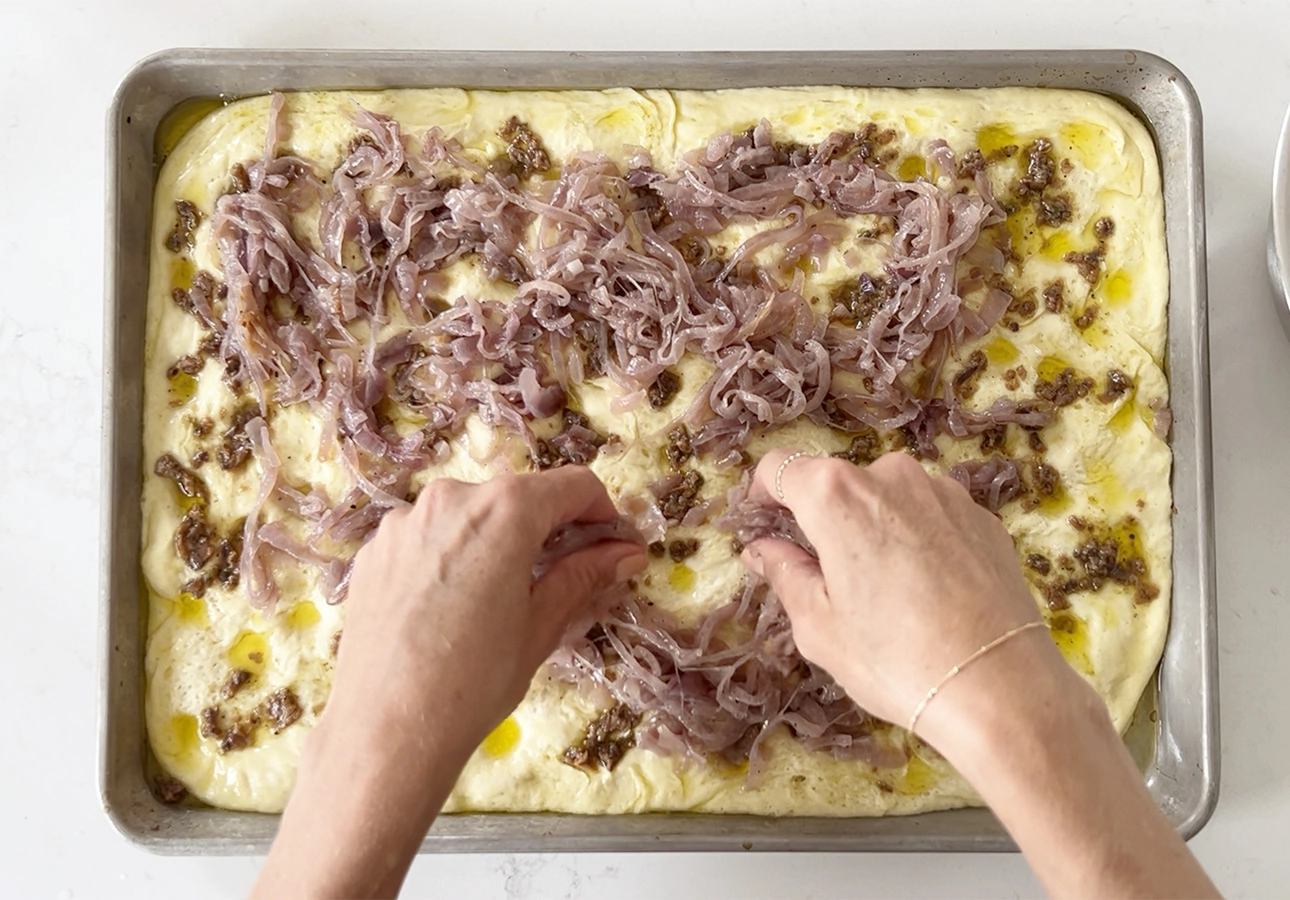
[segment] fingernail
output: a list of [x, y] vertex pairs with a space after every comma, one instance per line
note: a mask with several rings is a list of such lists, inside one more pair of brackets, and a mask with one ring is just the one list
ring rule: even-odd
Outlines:
[[615, 578], [616, 582], [622, 582], [643, 571], [647, 565], [647, 560], [643, 553], [635, 552], [618, 561], [615, 571]]

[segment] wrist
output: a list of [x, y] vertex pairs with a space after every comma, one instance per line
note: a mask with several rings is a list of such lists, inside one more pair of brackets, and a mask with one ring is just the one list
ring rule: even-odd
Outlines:
[[[1035, 634], [1024, 644], [1018, 643], [983, 669], [929, 706], [923, 734], [974, 787], [1015, 840], [1050, 896], [1217, 896], [1215, 890], [1155, 805], [1097, 693], [1066, 664], [1047, 637]], [[950, 701], [931, 714], [941, 699]]]
[[465, 763], [476, 746], [468, 739], [469, 729], [460, 729], [461, 719], [451, 708], [435, 706], [433, 714], [389, 696], [367, 704], [348, 702], [346, 698], [333, 696], [304, 749], [301, 766], [326, 772], [330, 779], [345, 771], [367, 780], [402, 783], [415, 779], [420, 783], [442, 771], [457, 772]]
[[489, 707], [466, 687], [455, 683], [452, 671], [424, 673], [415, 679], [363, 679], [361, 683], [338, 678], [318, 724], [319, 738], [306, 748], [306, 755], [314, 751], [340, 761], [346, 756], [358, 755], [373, 767], [425, 771], [433, 767], [462, 767], [481, 739], [496, 722], [482, 722], [481, 709]]
[[305, 744], [294, 788], [266, 866], [258, 879], [254, 896], [346, 896], [393, 895], [457, 776], [453, 762], [432, 751], [407, 754], [397, 741], [388, 742], [364, 720], [358, 728], [347, 727], [348, 720], [325, 713]]
[[311, 831], [323, 820], [332, 839], [342, 845], [360, 838], [379, 838], [386, 847], [414, 854], [425, 832], [433, 822], [473, 749], [440, 724], [453, 721], [450, 715], [428, 720], [409, 711], [399, 718], [385, 703], [372, 705], [356, 713], [335, 703], [333, 699], [305, 745], [287, 814], [296, 813], [296, 820], [315, 821]]
[[1022, 634], [997, 648], [945, 684], [926, 709], [920, 721], [919, 734], [934, 746], [989, 800], [991, 785], [1011, 772], [1023, 759], [1027, 765], [1041, 767], [1069, 747], [1077, 734], [1082, 741], [1103, 730], [1119, 742], [1102, 702], [1094, 690], [1067, 664], [1046, 634], [1037, 630]]

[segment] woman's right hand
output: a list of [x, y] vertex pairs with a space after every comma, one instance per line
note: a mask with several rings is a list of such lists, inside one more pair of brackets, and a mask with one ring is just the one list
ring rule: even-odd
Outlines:
[[[930, 476], [906, 453], [886, 454], [865, 469], [839, 459], [807, 457], [794, 458], [779, 472], [790, 451], [776, 450], [763, 457], [756, 471], [754, 493], [787, 506], [819, 554], [818, 561], [792, 543], [774, 539], [759, 539], [744, 549], [745, 564], [769, 580], [788, 612], [799, 651], [831, 673], [860, 706], [889, 721], [905, 725], [919, 702], [951, 669], [987, 643], [1019, 625], [1039, 620], [1038, 609], [1021, 575], [1013, 543], [997, 517], [972, 502], [966, 490], [950, 478]], [[1017, 664], [1068, 670], [1054, 645], [1042, 629], [1031, 629], [988, 654], [1022, 658]], [[1025, 643], [1028, 653], [1004, 652], [1004, 646]], [[927, 722], [942, 702], [939, 695], [928, 707]], [[780, 474], [783, 498], [777, 496], [776, 473]]]
[[[776, 450], [759, 462], [753, 491], [786, 505], [819, 554], [818, 561], [793, 543], [772, 539], [755, 540], [745, 550], [744, 561], [771, 582], [789, 614], [799, 651], [831, 673], [863, 709], [902, 726], [932, 687], [983, 646], [1020, 625], [1039, 621], [1038, 609], [1023, 580], [1013, 544], [998, 518], [975, 505], [957, 481], [931, 477], [904, 453], [884, 456], [863, 470], [837, 459], [797, 458], [783, 465], [790, 453]], [[1097, 694], [1065, 662], [1044, 629], [1032, 627], [997, 646], [943, 685], [919, 720], [918, 729], [966, 777], [1009, 830], [1051, 896], [1216, 897], [1218, 892], [1155, 804]]]

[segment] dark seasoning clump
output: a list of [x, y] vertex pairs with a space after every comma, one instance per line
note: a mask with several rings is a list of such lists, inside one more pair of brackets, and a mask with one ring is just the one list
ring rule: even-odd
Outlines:
[[841, 318], [858, 327], [868, 324], [881, 304], [895, 294], [885, 278], [863, 273], [858, 276], [843, 282], [832, 290], [830, 300], [835, 310], [835, 318]]
[[[254, 708], [245, 712], [228, 714], [220, 703], [203, 708], [198, 718], [200, 737], [216, 740], [220, 753], [226, 753], [252, 746], [257, 728], [264, 726], [276, 734], [298, 721], [303, 712], [297, 696], [290, 688], [280, 688], [265, 696]], [[243, 669], [234, 669], [229, 674], [220, 690], [221, 699], [230, 700], [254, 677]]]
[[627, 751], [635, 745], [635, 728], [640, 716], [623, 703], [610, 709], [588, 724], [582, 740], [566, 749], [561, 756], [562, 761], [571, 766], [593, 770], [600, 769], [612, 771], [621, 760]]
[[[1069, 555], [1061, 557], [1058, 562], [1062, 572], [1050, 580], [1040, 580], [1037, 584], [1051, 610], [1059, 611], [1070, 607], [1069, 596], [1076, 593], [1097, 592], [1109, 581], [1132, 589], [1135, 603], [1147, 603], [1159, 596], [1160, 589], [1150, 578], [1147, 564], [1142, 552], [1137, 533], [1139, 523], [1135, 517], [1127, 516], [1114, 527], [1097, 525], [1079, 516], [1071, 516], [1068, 521], [1076, 536], [1076, 543]], [[1046, 561], [1044, 566], [1028, 565], [1040, 575], [1048, 575], [1051, 570]], [[1027, 561], [1035, 558], [1039, 554], [1031, 554]]]
[[675, 562], [681, 562], [697, 553], [699, 548], [700, 543], [698, 539], [694, 538], [679, 538], [671, 541], [667, 544], [667, 552], [670, 558]]
[[704, 484], [704, 477], [696, 470], [687, 470], [683, 475], [680, 483], [665, 494], [659, 500], [659, 507], [665, 519], [673, 523], [680, 522], [691, 509], [699, 503], [699, 494]]
[[981, 373], [987, 368], [988, 362], [985, 353], [978, 349], [971, 353], [966, 363], [952, 378], [952, 388], [955, 394], [964, 399], [972, 397], [976, 390], [976, 383]]
[[1035, 382], [1035, 395], [1059, 407], [1067, 406], [1086, 396], [1093, 387], [1093, 380], [1090, 378], [1078, 376], [1072, 367], [1064, 367], [1051, 379], [1041, 379]]
[[681, 424], [672, 429], [668, 435], [665, 450], [666, 457], [670, 465], [675, 469], [680, 469], [683, 463], [692, 458], [694, 454], [690, 434], [685, 425]]
[[165, 240], [165, 245], [168, 250], [177, 253], [187, 249], [191, 249], [193, 245], [194, 233], [200, 222], [202, 217], [196, 206], [188, 200], [180, 200], [175, 203], [176, 215], [176, 220], [172, 230]]
[[222, 436], [220, 445], [216, 455], [217, 462], [223, 470], [236, 470], [242, 467], [252, 455], [252, 442], [246, 432], [246, 427], [252, 420], [261, 415], [261, 411], [256, 404], [245, 404], [234, 411]]
[[656, 410], [666, 407], [679, 392], [682, 386], [681, 378], [670, 369], [664, 369], [647, 390], [647, 399], [651, 407]]
[[541, 140], [528, 125], [516, 116], [512, 116], [498, 129], [498, 134], [507, 143], [505, 157], [511, 173], [522, 179], [549, 171], [552, 167], [551, 159]]
[[188, 796], [187, 790], [183, 784], [173, 777], [159, 775], [154, 780], [155, 795], [164, 803], [168, 805], [178, 804]]
[[567, 407], [561, 414], [562, 426], [561, 431], [551, 439], [540, 439], [536, 441], [537, 448], [532, 457], [533, 466], [541, 471], [567, 465], [586, 465], [595, 459], [601, 447], [607, 443], [608, 438], [592, 430], [589, 419], [583, 414]]
[[884, 442], [878, 431], [872, 428], [866, 428], [852, 436], [849, 446], [844, 450], [833, 453], [833, 457], [847, 460], [857, 465], [867, 465], [875, 461], [884, 451]]

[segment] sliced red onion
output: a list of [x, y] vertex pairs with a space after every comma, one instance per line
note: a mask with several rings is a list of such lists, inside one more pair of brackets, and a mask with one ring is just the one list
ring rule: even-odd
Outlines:
[[[241, 569], [251, 603], [267, 608], [277, 595], [266, 561], [276, 553], [318, 568], [333, 601], [345, 595], [352, 560], [331, 558], [322, 548], [366, 541], [389, 509], [404, 505], [413, 476], [440, 457], [471, 415], [539, 450], [530, 422], [561, 412], [568, 388], [602, 371], [618, 391], [609, 404], [619, 414], [636, 409], [659, 374], [693, 353], [713, 368], [678, 418], [688, 426], [695, 452], [723, 465], [740, 465], [749, 438], [807, 416], [827, 428], [906, 428], [917, 449], [934, 456], [937, 435], [969, 436], [1005, 422], [1038, 428], [1053, 418], [1051, 406], [1003, 398], [984, 410], [966, 410], [939, 389], [942, 367], [966, 338], [983, 333], [1005, 313], [1011, 297], [989, 288], [976, 310], [964, 307], [957, 271], [960, 260], [977, 269], [977, 289], [1003, 268], [1003, 250], [980, 243], [982, 230], [1003, 217], [985, 176], [977, 174], [974, 191], [948, 193], [927, 180], [902, 181], [865, 158], [856, 134], [833, 133], [813, 147], [783, 145], [765, 120], [739, 134], [722, 134], [684, 155], [674, 174], [659, 173], [645, 151], [634, 149], [626, 171], [602, 152], [576, 153], [552, 180], [530, 189], [485, 167], [437, 128], [412, 143], [391, 118], [360, 109], [353, 116], [363, 133], [326, 178], [307, 161], [276, 154], [287, 127], [283, 96], [271, 100], [264, 156], [248, 167], [249, 189], [220, 198], [211, 225], [228, 297], [190, 297], [195, 314], [218, 336], [230, 378], [248, 387], [264, 408], [304, 403], [325, 423], [319, 456], [337, 461], [352, 481], [338, 500], [279, 483], [279, 462], [260, 418], [247, 427], [263, 474], [245, 527]], [[646, 714], [640, 744], [664, 752], [749, 758], [752, 782], [767, 764], [766, 736], [784, 726], [811, 748], [887, 766], [904, 758], [875, 735], [874, 724], [827, 675], [797, 655], [786, 614], [764, 584], [754, 581], [690, 629], [629, 594], [592, 634], [561, 650], [559, 673]], [[880, 216], [892, 227], [881, 272], [890, 289], [865, 321], [850, 328], [811, 311], [798, 265], [820, 265], [843, 237], [843, 219], [859, 214]], [[682, 522], [692, 528], [715, 517], [742, 542], [772, 535], [811, 548], [784, 508], [748, 498], [746, 478], [727, 498], [706, 498]], [[627, 497], [622, 521], [564, 528], [546, 546], [539, 568], [598, 540], [662, 541], [668, 524], [650, 497]], [[445, 268], [469, 255], [488, 275], [517, 285], [513, 302], [441, 296]], [[996, 509], [1017, 491], [1014, 467], [994, 457], [957, 471], [979, 502]], [[706, 238], [732, 224], [786, 219], [720, 258]], [[591, 458], [599, 436], [568, 428], [554, 440], [571, 456]], [[382, 413], [387, 396], [426, 419], [423, 429], [399, 431]], [[274, 495], [306, 523], [304, 541], [264, 514]], [[317, 204], [318, 244], [297, 237], [292, 222]], [[953, 172], [954, 155], [943, 142], [931, 142], [926, 153], [940, 175]], [[411, 326], [378, 345], [376, 334], [398, 311]], [[752, 265], [752, 257], [775, 245], [784, 252], [769, 268]], [[1158, 409], [1155, 427], [1168, 429], [1168, 409]], [[656, 496], [675, 486], [669, 479], [651, 487]]]

